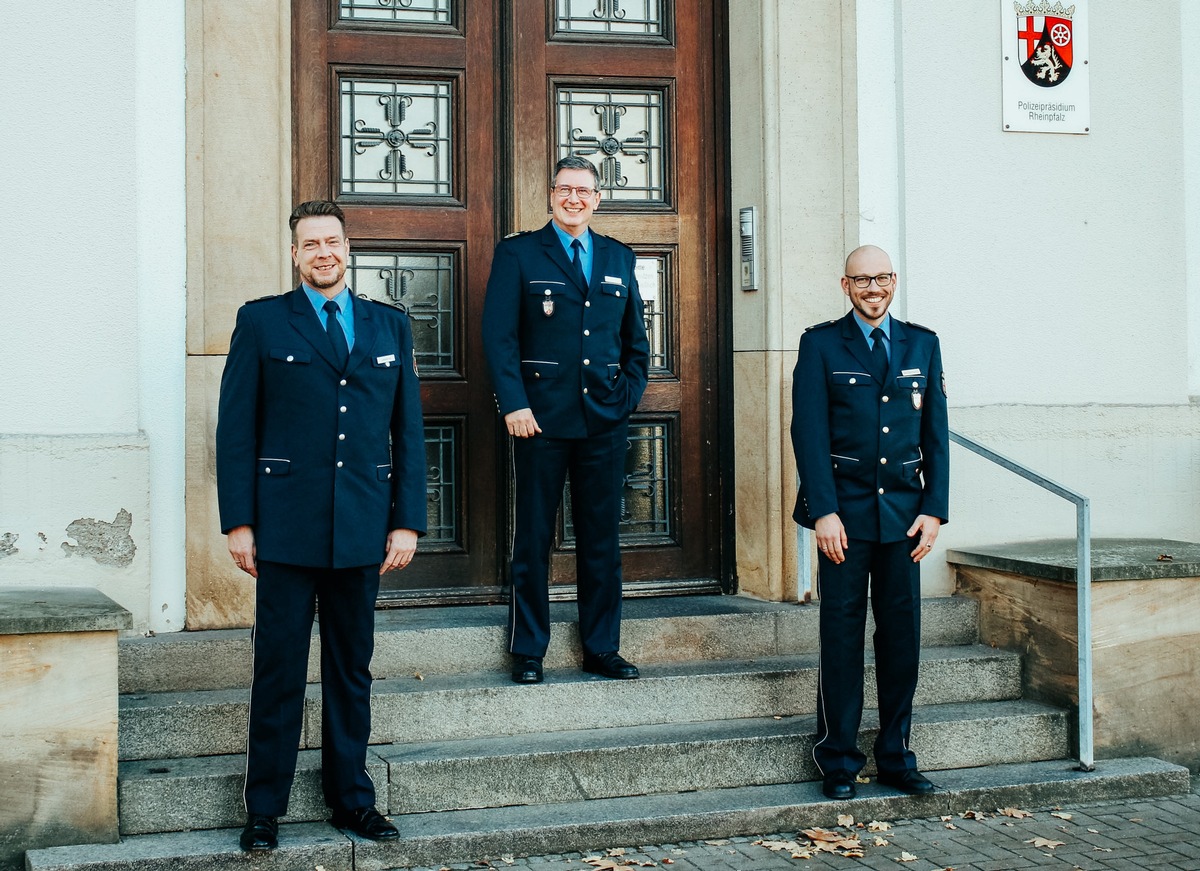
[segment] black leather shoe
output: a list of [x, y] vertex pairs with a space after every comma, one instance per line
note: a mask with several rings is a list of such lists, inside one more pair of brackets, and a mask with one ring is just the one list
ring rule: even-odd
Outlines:
[[928, 795], [934, 793], [936, 786], [915, 769], [909, 769], [904, 771], [891, 773], [882, 771], [878, 773], [877, 780], [879, 784], [893, 788], [910, 795]]
[[582, 666], [584, 672], [596, 674], [609, 678], [626, 680], [639, 678], [639, 672], [637, 667], [627, 662], [617, 651], [600, 654], [584, 654]]
[[252, 852], [269, 851], [277, 848], [278, 823], [276, 817], [254, 814], [249, 814], [244, 828], [239, 839], [239, 843], [242, 850]]
[[512, 668], [512, 679], [515, 683], [524, 684], [532, 684], [542, 682], [544, 678], [542, 660], [541, 658], [522, 656], [514, 656]]
[[834, 800], [846, 800], [853, 799], [856, 795], [855, 776], [848, 771], [841, 770], [832, 772], [824, 777], [822, 791], [827, 798]]
[[399, 837], [399, 832], [393, 824], [373, 807], [370, 806], [350, 811], [335, 811], [332, 820], [332, 825], [340, 829], [348, 830], [362, 837], [375, 841], [395, 839]]

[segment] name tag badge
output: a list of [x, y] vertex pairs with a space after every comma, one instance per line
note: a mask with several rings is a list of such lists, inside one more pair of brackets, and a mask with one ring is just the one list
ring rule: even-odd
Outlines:
[[622, 280], [618, 277], [606, 276], [604, 278], [604, 283], [623, 284]]
[[393, 353], [388, 355], [380, 356], [376, 358], [376, 363], [390, 368], [391, 363], [397, 359]]
[[901, 377], [917, 376], [921, 375], [921, 370], [918, 368], [911, 369], [902, 369], [901, 373]]

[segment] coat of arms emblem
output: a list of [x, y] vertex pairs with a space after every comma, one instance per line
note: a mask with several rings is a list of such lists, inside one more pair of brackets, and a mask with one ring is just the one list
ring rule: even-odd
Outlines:
[[1072, 20], [1075, 10], [1074, 5], [1064, 9], [1061, 2], [1055, 2], [1052, 7], [1048, 0], [1031, 0], [1027, 4], [1016, 0], [1014, 4], [1017, 21], [1017, 49], [1021, 70], [1029, 81], [1041, 87], [1051, 88], [1063, 83], [1071, 71], [1073, 60], [1073, 43]]

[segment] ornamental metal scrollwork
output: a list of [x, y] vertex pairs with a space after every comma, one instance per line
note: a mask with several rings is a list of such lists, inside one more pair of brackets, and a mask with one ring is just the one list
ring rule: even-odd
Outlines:
[[623, 20], [626, 16], [625, 12], [620, 9], [620, 0], [597, 0], [596, 9], [592, 14], [598, 20], [616, 21]]
[[[572, 154], [585, 157], [595, 163], [600, 176], [600, 187], [611, 200], [649, 204], [665, 202], [666, 157], [664, 119], [665, 91], [657, 88], [648, 90], [623, 89], [617, 90], [562, 87], [557, 92], [557, 139], [560, 157]], [[627, 136], [621, 132], [623, 126], [633, 128]]]
[[367, 127], [365, 121], [357, 119], [353, 122], [356, 135], [354, 149], [356, 154], [363, 154], [369, 149], [385, 143], [391, 150], [385, 159], [384, 169], [380, 170], [379, 177], [384, 180], [413, 179], [413, 172], [407, 169], [407, 160], [400, 148], [406, 145], [418, 150], [424, 150], [426, 155], [433, 158], [438, 152], [437, 125], [436, 121], [427, 121], [424, 126], [406, 132], [400, 128], [404, 122], [407, 108], [412, 105], [413, 98], [407, 94], [379, 95], [378, 102], [383, 107], [390, 129], [385, 133], [382, 129]]
[[608, 103], [596, 105], [593, 110], [599, 117], [604, 137], [584, 136], [582, 128], [571, 128], [569, 141], [572, 153], [582, 156], [603, 155], [600, 160], [601, 188], [606, 189], [622, 188], [628, 184], [628, 178], [621, 172], [621, 163], [617, 156], [622, 155], [636, 159], [639, 164], [646, 164], [650, 157], [650, 134], [648, 130], [642, 130], [621, 140], [616, 135], [620, 125], [620, 118], [629, 111], [626, 105]]

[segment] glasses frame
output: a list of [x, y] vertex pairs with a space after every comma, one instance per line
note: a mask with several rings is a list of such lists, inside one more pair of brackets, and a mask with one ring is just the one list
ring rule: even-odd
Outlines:
[[884, 288], [889, 287], [894, 283], [895, 277], [895, 272], [866, 276], [867, 275], [845, 276], [856, 288], [865, 289], [869, 287], [873, 280], [879, 288]]
[[551, 192], [561, 199], [567, 200], [574, 194], [579, 200], [587, 200], [598, 194], [599, 190], [595, 188], [564, 185], [551, 185]]

